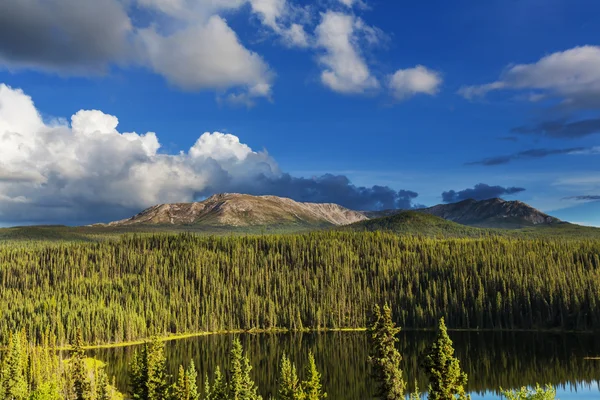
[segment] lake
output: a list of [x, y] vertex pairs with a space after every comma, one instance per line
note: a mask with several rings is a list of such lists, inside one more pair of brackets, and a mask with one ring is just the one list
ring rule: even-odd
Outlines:
[[[456, 353], [469, 377], [468, 388], [474, 399], [500, 399], [498, 389], [550, 383], [556, 387], [561, 400], [582, 399], [600, 399], [600, 361], [584, 359], [590, 356], [600, 356], [600, 335], [588, 334], [564, 334], [517, 332], [467, 332], [451, 331], [450, 336], [454, 342]], [[306, 364], [308, 350], [313, 350], [320, 371], [323, 375], [324, 386], [331, 400], [362, 400], [372, 398], [373, 383], [369, 376], [367, 337], [365, 332], [331, 332], [323, 333], [261, 334], [245, 334], [239, 335], [253, 365], [253, 376], [264, 399], [276, 394], [279, 361], [284, 351], [293, 360], [301, 371]], [[193, 359], [199, 374], [199, 384], [203, 385], [205, 374], [211, 376], [217, 365], [223, 370], [227, 364], [232, 335], [211, 335], [166, 342], [166, 351], [171, 373], [176, 373], [179, 364]], [[426, 388], [426, 379], [418, 369], [419, 356], [434, 339], [435, 332], [402, 331], [399, 337], [399, 347], [403, 357], [403, 368], [412, 390], [416, 376], [421, 389]], [[88, 353], [108, 363], [107, 370], [110, 376], [115, 376], [120, 390], [126, 390], [127, 382], [126, 367], [137, 346], [95, 350]]]

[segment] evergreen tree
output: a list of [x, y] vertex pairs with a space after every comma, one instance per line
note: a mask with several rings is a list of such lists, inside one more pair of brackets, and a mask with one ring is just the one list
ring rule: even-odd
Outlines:
[[185, 371], [183, 366], [181, 364], [179, 367], [177, 381], [173, 387], [173, 400], [188, 400], [188, 396]]
[[447, 333], [447, 329], [443, 318], [441, 318], [436, 339], [424, 356], [422, 366], [429, 378], [428, 397], [429, 400], [453, 400], [457, 398], [462, 400], [471, 398], [465, 394], [465, 387], [467, 383], [467, 375], [461, 370], [459, 360], [454, 357], [454, 351], [453, 344]]
[[73, 351], [71, 371], [73, 386], [76, 400], [88, 400], [92, 399], [92, 393], [91, 384], [88, 373], [85, 354], [83, 347], [83, 342], [81, 330], [78, 330], [76, 335], [75, 342], [73, 346]]
[[4, 364], [2, 375], [3, 398], [9, 400], [21, 400], [27, 398], [29, 390], [25, 375], [26, 357], [26, 352], [23, 347], [22, 338], [19, 334], [13, 334], [10, 339], [7, 357]]
[[205, 396], [206, 400], [228, 400], [227, 389], [227, 385], [219, 367], [217, 365], [215, 372], [215, 377], [212, 385], [209, 384], [208, 376], [206, 377], [205, 390]]
[[96, 391], [96, 400], [111, 400], [111, 391], [106, 373], [100, 369], [96, 373], [96, 380], [97, 384]]
[[368, 335], [370, 347], [370, 353], [369, 360], [372, 367], [372, 373], [374, 380], [378, 383], [376, 394], [377, 397], [384, 400], [403, 400], [406, 386], [400, 364], [402, 358], [396, 347], [398, 340], [396, 336], [400, 330], [392, 320], [391, 311], [390, 307], [386, 304], [383, 308], [383, 312], [377, 304], [374, 308], [368, 331]]
[[230, 383], [228, 386], [228, 400], [259, 400], [263, 398], [257, 394], [257, 388], [250, 375], [250, 372], [252, 368], [247, 357], [244, 357], [242, 345], [239, 338], [235, 338], [233, 344], [231, 352], [230, 369]]
[[186, 372], [186, 379], [188, 383], [188, 400], [199, 400], [199, 395], [197, 383], [197, 373], [194, 362], [192, 360]]
[[305, 397], [298, 377], [296, 367], [284, 353], [281, 360], [278, 394], [279, 400], [301, 400]]
[[146, 382], [148, 378], [147, 361], [148, 344], [146, 342], [140, 350], [135, 352], [129, 365], [129, 374], [130, 392], [134, 400], [144, 400], [148, 398], [148, 394]]
[[302, 384], [303, 389], [306, 400], [320, 400], [326, 398], [327, 394], [323, 392], [321, 380], [321, 375], [317, 369], [313, 353], [309, 352], [308, 358], [309, 362], [306, 368], [306, 380]]
[[169, 391], [168, 376], [166, 368], [166, 358], [164, 352], [164, 344], [154, 337], [148, 345], [146, 363], [147, 377], [146, 385], [147, 389], [147, 400], [164, 400], [169, 398]]
[[409, 396], [409, 400], [421, 400], [421, 394], [418, 387], [418, 383], [416, 379], [415, 380], [415, 387], [414, 392], [412, 392]]

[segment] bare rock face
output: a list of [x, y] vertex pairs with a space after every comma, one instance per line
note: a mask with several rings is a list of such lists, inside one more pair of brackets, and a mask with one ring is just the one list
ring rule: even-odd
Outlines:
[[194, 225], [198, 224], [230, 226], [251, 226], [292, 224], [323, 225], [341, 226], [367, 219], [362, 213], [350, 210], [335, 204], [304, 203], [285, 198], [274, 196], [253, 196], [249, 195], [225, 193], [214, 195], [202, 202], [186, 203], [164, 204], [153, 206], [130, 218], [108, 224], [109, 226], [152, 225]]
[[466, 225], [495, 228], [518, 228], [536, 225], [562, 223], [559, 219], [550, 216], [520, 201], [506, 201], [498, 198], [486, 200], [478, 201], [471, 199], [451, 204], [443, 204], [419, 210], [418, 211], [433, 215], [462, 224]]

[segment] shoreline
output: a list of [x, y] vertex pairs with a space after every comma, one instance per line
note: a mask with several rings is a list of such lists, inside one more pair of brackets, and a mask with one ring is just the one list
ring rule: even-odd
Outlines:
[[[214, 331], [210, 332], [205, 331], [157, 336], [157, 339], [161, 342], [166, 342], [205, 336], [220, 335], [243, 334], [276, 334], [299, 333], [317, 333], [340, 332], [367, 332], [367, 327], [348, 327], [344, 328], [297, 329], [295, 330], [284, 328], [256, 329], [245, 329]], [[458, 328], [456, 329], [448, 329], [449, 332], [469, 332], [478, 333], [489, 332], [508, 333], [512, 332], [517, 333], [534, 333], [557, 334], [593, 334], [598, 332], [589, 330], [583, 331], [552, 329], [474, 329]], [[82, 347], [85, 350], [92, 350], [128, 347], [141, 345], [152, 339], [148, 337], [124, 342], [91, 344]], [[402, 328], [402, 331], [411, 332], [435, 332], [437, 328]], [[71, 350], [72, 346], [56, 346], [57, 351], [66, 351]], [[595, 359], [600, 360], [600, 357], [586, 357], [586, 359]]]

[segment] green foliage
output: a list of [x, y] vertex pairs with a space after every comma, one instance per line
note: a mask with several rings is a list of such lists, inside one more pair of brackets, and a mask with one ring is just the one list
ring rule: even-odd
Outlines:
[[530, 390], [525, 387], [523, 387], [518, 390], [502, 390], [502, 394], [506, 397], [507, 400], [556, 400], [556, 390], [550, 385], [546, 385], [546, 388], [542, 388], [538, 383], [533, 390]]
[[197, 385], [197, 373], [193, 361], [191, 361], [190, 366], [186, 371], [181, 364], [179, 368], [177, 380], [173, 387], [172, 394], [172, 400], [199, 400], [199, 395]]
[[415, 388], [413, 392], [409, 394], [409, 400], [421, 400], [421, 393], [420, 393], [417, 380], [415, 378]]
[[406, 328], [432, 328], [441, 314], [456, 329], [546, 329], [587, 330], [600, 329], [600, 240], [539, 240], [490, 237], [467, 239], [442, 239], [406, 237], [380, 232], [321, 232], [300, 235], [228, 237], [202, 237], [189, 234], [177, 235], [134, 236], [95, 244], [65, 244], [22, 248], [0, 247], [0, 310], [0, 335], [6, 339], [9, 332], [23, 328], [36, 344], [47, 333], [56, 336], [58, 343], [64, 344], [74, 337], [80, 325], [86, 343], [119, 342], [148, 337], [148, 325], [158, 334], [244, 329], [365, 327], [367, 323], [367, 311], [373, 302], [391, 304], [395, 322]]
[[73, 383], [75, 396], [75, 400], [88, 400], [92, 399], [91, 383], [88, 376], [88, 370], [87, 370], [85, 353], [83, 347], [83, 341], [81, 331], [78, 329], [76, 336], [72, 354], [71, 367], [71, 379]]
[[388, 400], [399, 400], [404, 399], [404, 393], [406, 386], [400, 364], [402, 357], [396, 347], [398, 340], [396, 336], [400, 331], [393, 322], [390, 308], [386, 303], [382, 311], [378, 305], [374, 307], [368, 330], [368, 334], [371, 353], [369, 359], [372, 369], [372, 375], [378, 386], [376, 396], [381, 399]]
[[140, 400], [161, 400], [168, 399], [170, 395], [170, 389], [168, 381], [169, 377], [166, 370], [166, 360], [164, 352], [164, 344], [155, 337], [150, 341], [145, 343], [141, 351], [135, 353], [130, 365], [130, 391], [133, 399]]
[[227, 383], [221, 372], [220, 368], [217, 365], [215, 372], [215, 377], [212, 386], [209, 382], [208, 377], [206, 377], [205, 390], [205, 396], [206, 400], [227, 400]]
[[235, 338], [232, 345], [230, 365], [230, 381], [228, 385], [228, 400], [262, 400], [261, 396], [257, 394], [257, 388], [251, 377], [250, 372], [252, 368], [249, 359], [243, 355], [243, 348], [239, 338]]
[[27, 358], [26, 347], [26, 342], [24, 336], [19, 334], [15, 334], [10, 337], [9, 342], [8, 353], [2, 369], [2, 386], [3, 398], [9, 400], [22, 400], [27, 398], [28, 394], [28, 387], [25, 374]]
[[300, 400], [304, 399], [304, 393], [297, 374], [296, 367], [284, 353], [281, 360], [278, 396], [278, 400]]
[[309, 351], [308, 358], [308, 363], [306, 369], [305, 376], [306, 374], [306, 380], [302, 382], [302, 387], [305, 395], [304, 400], [319, 400], [323, 399], [327, 397], [327, 393], [323, 391], [321, 379], [321, 375], [317, 369], [313, 353]]
[[443, 318], [441, 318], [439, 324], [437, 338], [424, 356], [422, 365], [429, 379], [428, 396], [428, 400], [453, 400], [457, 398], [461, 400], [470, 398], [465, 394], [465, 387], [467, 383], [467, 375], [461, 370], [459, 360], [454, 357], [454, 351], [453, 344], [447, 333], [447, 329]]

